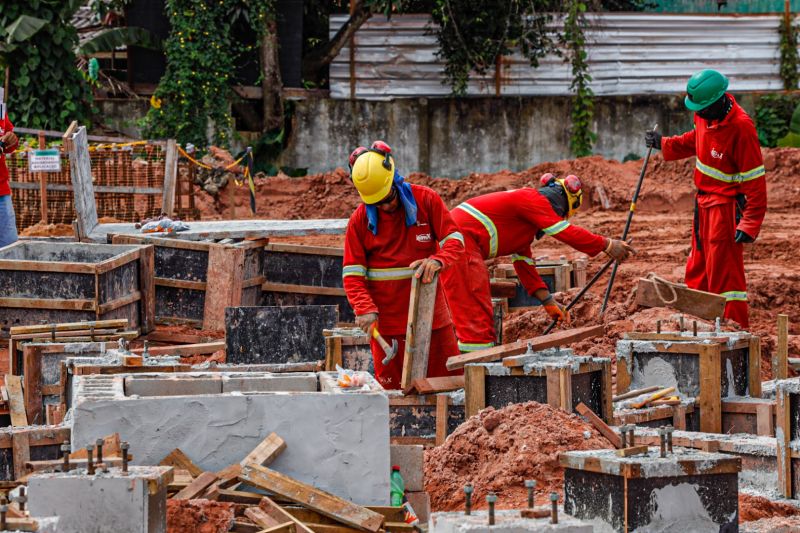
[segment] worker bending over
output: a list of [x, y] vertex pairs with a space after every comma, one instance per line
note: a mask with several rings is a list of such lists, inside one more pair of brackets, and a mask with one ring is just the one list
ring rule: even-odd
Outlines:
[[582, 184], [577, 176], [571, 175], [561, 179], [547, 173], [541, 177], [540, 188], [525, 188], [482, 195], [462, 203], [450, 212], [464, 237], [466, 253], [459, 266], [448, 270], [441, 275], [449, 305], [454, 319], [460, 350], [466, 352], [484, 349], [494, 345], [496, 338], [490, 288], [489, 273], [484, 261], [497, 257], [510, 255], [519, 280], [528, 293], [541, 301], [547, 313], [554, 319], [568, 321], [569, 317], [563, 306], [556, 302], [538, 273], [530, 250], [534, 240], [549, 235], [592, 257], [604, 251], [619, 262], [625, 260], [632, 249], [627, 243], [600, 236], [567, 222], [582, 204]]
[[685, 282], [689, 288], [716, 293], [726, 298], [724, 317], [734, 320], [744, 328], [749, 327], [746, 282], [743, 260], [743, 243], [753, 243], [758, 235], [765, 215], [767, 203], [765, 170], [756, 130], [750, 117], [726, 91], [729, 83], [725, 76], [714, 70], [704, 70], [696, 73], [688, 80], [685, 106], [694, 112], [694, 129], [682, 135], [662, 138], [656, 131], [645, 133], [647, 146], [661, 149], [665, 160], [675, 160], [696, 156], [694, 181], [697, 188], [692, 237], [692, 246], [686, 267]]
[[[377, 140], [370, 149], [358, 148], [350, 156], [351, 178], [363, 202], [350, 217], [345, 236], [343, 279], [346, 295], [355, 312], [357, 326], [369, 334], [375, 326], [389, 344], [398, 340], [398, 355], [384, 365], [384, 352], [371, 334], [371, 347], [376, 378], [386, 389], [400, 388], [412, 276], [420, 278], [423, 283], [431, 282], [436, 272], [446, 270], [461, 259], [464, 249], [463, 238], [440, 197], [431, 188], [406, 183], [396, 170], [390, 147]], [[440, 284], [437, 291], [432, 327], [428, 368], [428, 377], [447, 376], [446, 359], [460, 352]]]

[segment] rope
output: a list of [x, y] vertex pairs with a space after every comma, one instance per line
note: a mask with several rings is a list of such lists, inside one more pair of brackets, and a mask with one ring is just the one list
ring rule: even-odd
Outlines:
[[[653, 281], [655, 290], [658, 297], [664, 305], [669, 305], [673, 304], [677, 301], [678, 297], [675, 287], [680, 287], [684, 285], [671, 282], [651, 272], [646, 278]], [[672, 298], [668, 300], [663, 295], [659, 287], [661, 285], [666, 286], [671, 292]]]
[[[178, 144], [177, 148], [180, 154], [191, 162], [200, 167], [208, 170], [212, 170], [215, 168], [195, 159], [190, 155]], [[226, 171], [240, 164], [244, 160], [247, 155], [246, 152], [243, 156], [229, 165], [222, 169]], [[245, 168], [245, 176], [247, 176], [247, 168]]]

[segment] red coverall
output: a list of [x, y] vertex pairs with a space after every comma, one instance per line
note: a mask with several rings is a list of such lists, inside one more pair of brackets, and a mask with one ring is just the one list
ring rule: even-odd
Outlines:
[[[767, 204], [765, 171], [755, 126], [750, 118], [728, 93], [733, 105], [725, 119], [711, 123], [695, 114], [694, 119], [695, 129], [682, 135], [662, 139], [662, 151], [665, 160], [673, 160], [696, 156], [694, 179], [697, 189], [696, 208], [693, 226], [692, 247], [686, 267], [685, 280], [688, 287], [719, 294], [726, 298], [725, 317], [736, 321], [744, 328], [749, 327], [748, 307], [743, 259], [743, 244], [734, 242], [736, 230], [741, 230], [754, 239], [758, 236], [765, 214]], [[745, 195], [747, 204], [736, 224], [737, 195]]]
[[[398, 353], [385, 367], [382, 363], [385, 354], [375, 339], [370, 339], [376, 378], [386, 388], [399, 388], [402, 375], [404, 347], [408, 319], [412, 269], [408, 266], [416, 260], [431, 257], [442, 263], [444, 273], [463, 256], [463, 239], [441, 198], [430, 188], [412, 184], [411, 189], [418, 206], [417, 223], [406, 227], [403, 205], [391, 214], [378, 209], [378, 231], [376, 236], [368, 228], [365, 205], [361, 204], [350, 218], [346, 232], [344, 255], [343, 282], [347, 297], [356, 314], [378, 313], [378, 329], [387, 342], [398, 341]], [[433, 321], [428, 372], [429, 378], [454, 374], [446, 369], [446, 358], [460, 353], [445, 299], [439, 283]]]
[[[18, 148], [19, 140], [13, 145], [6, 145], [2, 153], [0, 153], [0, 196], [10, 195], [11, 191], [9, 183], [9, 173], [5, 159], [5, 154], [14, 152]], [[8, 117], [0, 117], [0, 136], [8, 132], [13, 131], [13, 126]]]
[[531, 253], [531, 245], [540, 231], [557, 239], [592, 257], [604, 250], [608, 239], [571, 224], [555, 213], [546, 197], [532, 187], [478, 196], [457, 206], [451, 213], [464, 237], [466, 253], [457, 268], [452, 268], [441, 275], [462, 353], [492, 347], [496, 339], [490, 290], [489, 273], [484, 261], [495, 257], [511, 255], [514, 267], [520, 281], [531, 296], [537, 289], [548, 288], [537, 272]]

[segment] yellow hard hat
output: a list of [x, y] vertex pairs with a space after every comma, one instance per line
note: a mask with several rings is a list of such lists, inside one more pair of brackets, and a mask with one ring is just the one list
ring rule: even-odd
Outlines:
[[363, 201], [367, 204], [374, 204], [382, 200], [390, 193], [394, 178], [395, 166], [393, 157], [382, 155], [374, 151], [367, 151], [357, 156], [351, 172], [351, 178]]
[[539, 185], [543, 188], [560, 186], [563, 191], [566, 202], [566, 212], [562, 215], [567, 219], [573, 216], [581, 206], [583, 198], [582, 193], [582, 184], [579, 178], [574, 175], [569, 175], [564, 178], [557, 178], [553, 173], [546, 173], [541, 176]]

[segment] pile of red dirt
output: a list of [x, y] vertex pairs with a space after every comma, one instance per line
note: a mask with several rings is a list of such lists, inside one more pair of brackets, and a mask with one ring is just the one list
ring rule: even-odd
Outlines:
[[185, 500], [168, 499], [167, 504], [167, 533], [223, 533], [229, 531], [234, 521], [234, 503], [220, 502], [203, 499]]
[[797, 533], [800, 529], [800, 517], [795, 516], [791, 517], [779, 517], [765, 518], [755, 521], [742, 524], [739, 529], [740, 533]]
[[491, 491], [498, 495], [498, 508], [520, 508], [527, 503], [527, 490], [524, 486], [524, 480], [533, 479], [537, 480], [537, 503], [547, 503], [550, 491], [563, 492], [563, 470], [558, 461], [558, 454], [567, 451], [611, 448], [610, 443], [591, 426], [575, 415], [535, 402], [514, 404], [498, 410], [489, 407], [465, 422], [440, 446], [426, 451], [425, 462], [426, 491], [430, 494], [432, 511], [449, 511], [463, 509], [465, 499], [463, 489], [468, 482], [474, 486], [473, 505], [477, 508], [486, 507], [485, 496]]
[[739, 522], [749, 522], [772, 517], [784, 517], [800, 515], [800, 509], [796, 506], [781, 502], [772, 501], [764, 497], [739, 492]]
[[32, 226], [27, 227], [19, 233], [19, 237], [47, 237], [74, 236], [74, 231], [72, 225], [60, 223], [56, 224], [44, 224], [40, 222]]

